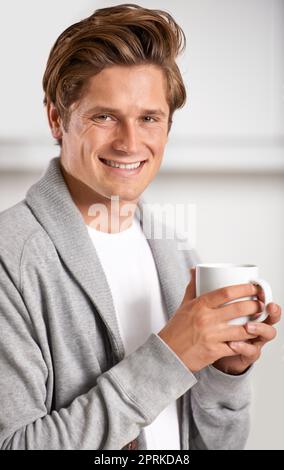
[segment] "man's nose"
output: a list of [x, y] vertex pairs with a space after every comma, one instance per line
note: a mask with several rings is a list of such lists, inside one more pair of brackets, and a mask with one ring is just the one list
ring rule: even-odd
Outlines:
[[117, 134], [113, 142], [113, 146], [115, 150], [123, 152], [129, 154], [133, 154], [137, 153], [138, 149], [138, 131], [134, 123], [124, 123], [117, 132]]

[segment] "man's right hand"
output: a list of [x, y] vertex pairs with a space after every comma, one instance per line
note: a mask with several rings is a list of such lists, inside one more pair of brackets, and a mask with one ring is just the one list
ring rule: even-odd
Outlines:
[[258, 295], [258, 287], [252, 284], [244, 284], [225, 287], [196, 297], [195, 278], [195, 270], [191, 269], [191, 280], [186, 289], [181, 305], [162, 330], [158, 334], [165, 343], [172, 349], [188, 368], [192, 372], [196, 372], [223, 357], [237, 355], [226, 343], [230, 341], [244, 341], [256, 337], [248, 333], [244, 325], [230, 325], [227, 321], [238, 317], [258, 314], [263, 308], [263, 303], [258, 300], [245, 300], [222, 306], [225, 303], [243, 297], [254, 296]]

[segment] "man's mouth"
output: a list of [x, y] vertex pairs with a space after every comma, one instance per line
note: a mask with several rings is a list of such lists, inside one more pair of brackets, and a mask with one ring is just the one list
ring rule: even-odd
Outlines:
[[126, 178], [138, 176], [142, 171], [144, 166], [147, 161], [147, 160], [138, 161], [134, 162], [127, 163], [123, 162], [119, 162], [114, 160], [109, 160], [101, 158], [98, 159], [103, 163], [105, 169], [111, 173], [113, 175], [118, 176], [116, 177]]
[[135, 170], [144, 164], [146, 160], [128, 163], [116, 162], [118, 161], [103, 159], [104, 158], [99, 158], [104, 164], [113, 168], [117, 168], [127, 170]]

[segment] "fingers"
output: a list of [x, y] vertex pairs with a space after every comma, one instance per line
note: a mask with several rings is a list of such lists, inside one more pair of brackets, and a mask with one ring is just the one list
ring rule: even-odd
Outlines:
[[223, 345], [220, 345], [220, 357], [224, 358], [222, 357], [236, 356], [236, 352], [229, 346], [229, 343], [223, 343]]
[[264, 292], [260, 285], [256, 285], [257, 289], [257, 295], [259, 299], [263, 302], [264, 302], [265, 298]]
[[215, 338], [219, 344], [219, 348], [222, 344], [223, 351], [221, 357], [230, 356], [238, 356], [238, 360], [241, 361], [242, 365], [246, 367], [258, 360], [261, 354], [262, 347], [269, 341], [275, 338], [276, 334], [276, 330], [273, 326], [263, 323], [249, 323], [243, 326], [241, 325], [228, 326], [227, 328], [223, 328], [222, 332], [223, 338]]
[[275, 328], [272, 326], [268, 324], [261, 322], [263, 323], [248, 323], [245, 325], [246, 331], [250, 334], [252, 334], [258, 337], [260, 341], [264, 344], [272, 340], [276, 337], [277, 332]]
[[245, 325], [227, 325], [226, 327], [220, 328], [218, 333], [217, 334], [216, 340], [219, 342], [240, 341], [244, 341], [253, 339], [257, 338], [257, 334], [253, 333], [247, 331]]
[[191, 268], [190, 271], [191, 278], [189, 283], [186, 289], [185, 296], [186, 299], [189, 300], [193, 300], [196, 296], [196, 291], [195, 272], [195, 268]]
[[260, 312], [264, 309], [264, 304], [257, 300], [245, 300], [243, 301], [235, 302], [216, 309], [216, 313], [218, 316], [219, 320], [226, 322], [235, 318], [246, 316], [254, 315]]
[[280, 321], [282, 312], [281, 313], [281, 308], [278, 304], [274, 303], [269, 303], [266, 309], [266, 310], [269, 315], [265, 321], [266, 324], [272, 325], [279, 322]]
[[270, 325], [263, 323], [249, 323], [244, 325], [249, 333], [257, 335], [258, 340], [250, 342], [242, 341], [229, 341], [228, 345], [232, 350], [241, 355], [246, 359], [248, 364], [256, 361], [259, 357], [261, 353], [261, 350], [264, 344], [274, 339], [277, 333], [275, 328]]
[[242, 284], [224, 287], [213, 291], [206, 294], [203, 294], [206, 299], [207, 305], [212, 308], [217, 308], [227, 302], [238, 299], [238, 298], [254, 296], [258, 294], [258, 290], [257, 286], [249, 283], [250, 284]]
[[239, 354], [239, 355], [243, 356], [243, 362], [247, 364], [251, 364], [256, 361], [260, 357], [261, 351], [261, 346], [256, 344], [253, 344], [241, 341], [237, 341], [239, 342], [229, 342], [228, 345], [234, 352]]
[[257, 338], [259, 342], [263, 344], [274, 339], [277, 333], [276, 329], [272, 326], [264, 323], [252, 323], [250, 322], [245, 325], [228, 325], [227, 327], [220, 329], [218, 336], [218, 341], [223, 341], [227, 342], [232, 341], [245, 341]]

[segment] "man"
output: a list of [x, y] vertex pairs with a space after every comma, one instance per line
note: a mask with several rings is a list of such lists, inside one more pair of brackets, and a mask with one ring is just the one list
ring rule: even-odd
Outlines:
[[[250, 366], [259, 357], [262, 346], [276, 336], [273, 324], [280, 320], [280, 307], [270, 303], [268, 319], [251, 332], [248, 327], [228, 325], [228, 319], [259, 313], [260, 301], [245, 301], [221, 307], [225, 302], [258, 293], [256, 286], [248, 284], [221, 289], [196, 298], [194, 268], [197, 258], [193, 250], [178, 250], [177, 240], [146, 238], [141, 225], [151, 214], [143, 211], [142, 193], [158, 172], [175, 110], [185, 103], [185, 89], [175, 60], [182, 47], [184, 34], [169, 14], [132, 5], [121, 5], [98, 10], [88, 18], [70, 27], [60, 35], [50, 53], [43, 81], [50, 129], [61, 148], [60, 158], [53, 158], [43, 178], [30, 188], [24, 200], [0, 215], [0, 345], [0, 440], [2, 449], [229, 449], [244, 447], [248, 433], [249, 383]], [[118, 210], [112, 211], [113, 197], [118, 204]]]

